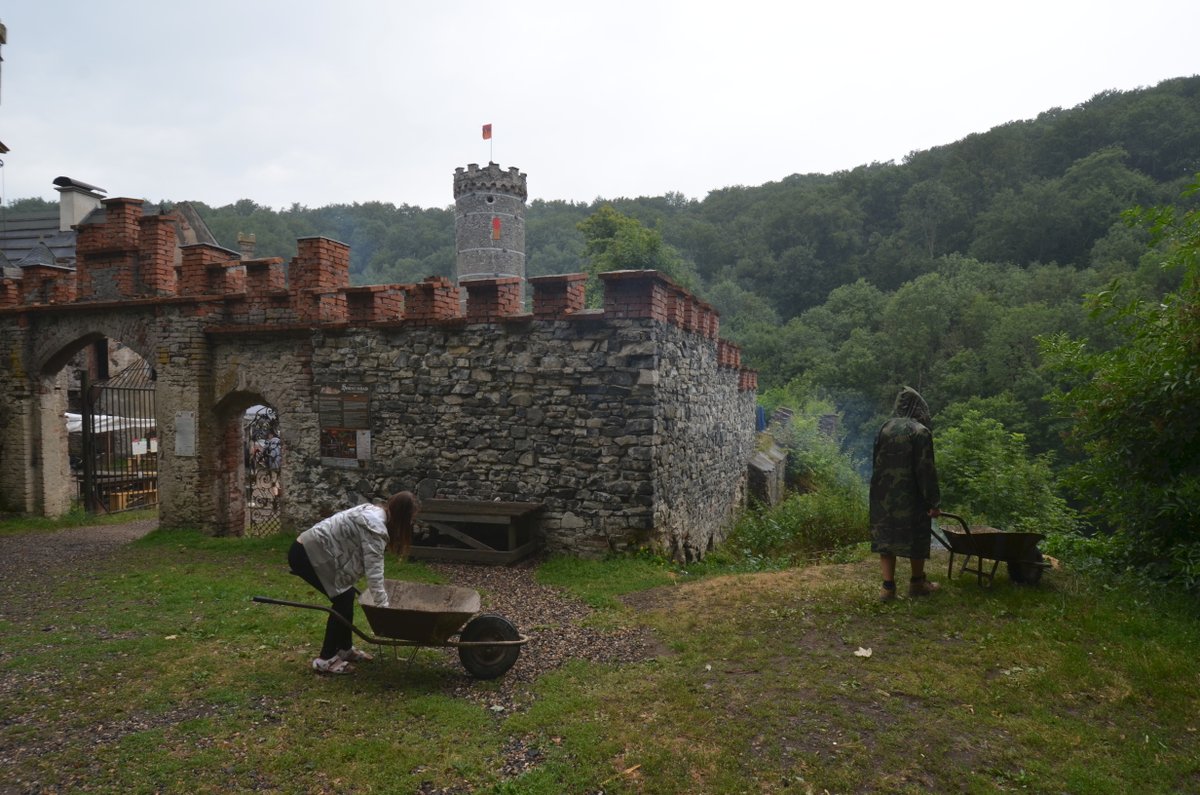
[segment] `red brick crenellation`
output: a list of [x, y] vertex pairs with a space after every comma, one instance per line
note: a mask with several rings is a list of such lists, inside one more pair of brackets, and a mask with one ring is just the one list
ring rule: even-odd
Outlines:
[[139, 223], [143, 215], [143, 201], [139, 199], [113, 197], [101, 201], [104, 211], [104, 222], [79, 226], [76, 245], [77, 259], [82, 254], [121, 251], [136, 251], [139, 247], [140, 228]]
[[244, 260], [246, 287], [247, 292], [253, 294], [261, 294], [287, 290], [286, 275], [283, 258], [275, 257]]
[[503, 277], [499, 278], [474, 279], [463, 281], [461, 285], [467, 291], [466, 310], [466, 322], [471, 323], [485, 323], [521, 314], [523, 310], [521, 295], [522, 278], [518, 277]]
[[373, 285], [361, 287], [347, 288], [343, 290], [346, 300], [348, 323], [359, 324], [399, 320], [404, 314], [404, 289], [398, 285]]
[[666, 322], [668, 301], [672, 290], [676, 285], [659, 272], [651, 270], [622, 270], [598, 274], [604, 286], [603, 310], [606, 316], [613, 319], [649, 318]]
[[298, 255], [292, 259], [288, 273], [289, 289], [295, 293], [307, 291], [330, 292], [350, 287], [349, 274], [350, 250], [349, 245], [324, 237], [308, 237], [297, 240]]
[[172, 296], [178, 293], [177, 273], [174, 260], [177, 243], [176, 226], [179, 216], [172, 214], [144, 216], [139, 219], [138, 258], [140, 284], [135, 286], [141, 294], [153, 296]]
[[42, 265], [28, 265], [23, 268], [20, 284], [20, 302], [25, 305], [70, 303], [74, 301], [76, 296], [76, 284], [73, 272], [60, 266]]
[[553, 319], [569, 315], [585, 309], [585, 285], [588, 275], [580, 273], [571, 274], [538, 276], [527, 279], [532, 288], [533, 316], [538, 319]]
[[17, 306], [21, 303], [21, 289], [23, 280], [19, 280], [4, 278], [0, 280], [0, 308], [9, 308]]
[[185, 296], [214, 295], [228, 295], [245, 291], [245, 271], [235, 252], [209, 244], [194, 244], [181, 247], [182, 259], [179, 294]]
[[347, 318], [347, 302], [344, 294], [337, 292], [306, 291], [294, 295], [293, 305], [298, 321], [302, 323], [317, 324], [338, 324], [345, 323]]
[[741, 351], [739, 346], [733, 343], [723, 339], [717, 339], [718, 351], [718, 366], [721, 367], [735, 369], [740, 369], [741, 365], [741, 361], [740, 357]]
[[444, 321], [460, 318], [460, 289], [444, 276], [432, 276], [419, 283], [405, 286], [405, 320], [418, 325], [429, 325]]

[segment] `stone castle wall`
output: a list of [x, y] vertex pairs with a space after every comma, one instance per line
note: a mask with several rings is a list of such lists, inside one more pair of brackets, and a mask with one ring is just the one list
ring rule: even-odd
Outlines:
[[[744, 500], [748, 462], [753, 454], [755, 373], [741, 367], [737, 347], [719, 338], [716, 311], [654, 270], [604, 273], [604, 309], [585, 310], [582, 275], [470, 280], [461, 288], [439, 277], [416, 284], [348, 287], [348, 247], [326, 238], [301, 239], [294, 259], [245, 260], [217, 246], [187, 246], [176, 264], [160, 217], [143, 219], [135, 200], [109, 199], [102, 228], [81, 228], [77, 271], [56, 275], [64, 286], [42, 284], [33, 301], [24, 300], [20, 284], [0, 284], [0, 416], [5, 419], [0, 445], [3, 502], [28, 511], [58, 510], [62, 501], [49, 497], [62, 473], [40, 453], [56, 456], [62, 366], [76, 350], [102, 336], [126, 342], [156, 368], [161, 510], [164, 523], [237, 533], [243, 521], [240, 422], [246, 407], [263, 402], [277, 409], [284, 446], [283, 515], [288, 526], [301, 529], [332, 510], [406, 488], [428, 497], [541, 502], [538, 530], [550, 550], [584, 554], [643, 544], [692, 560], [723, 540], [728, 521]], [[531, 288], [532, 313], [523, 312], [522, 286]]]

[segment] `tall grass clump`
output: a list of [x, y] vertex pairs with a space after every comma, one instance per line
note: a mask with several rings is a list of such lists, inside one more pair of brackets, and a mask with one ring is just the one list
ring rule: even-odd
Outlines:
[[806, 493], [793, 493], [774, 507], [756, 505], [747, 510], [736, 524], [725, 545], [728, 552], [739, 557], [753, 569], [766, 569], [790, 565], [800, 561], [814, 559], [843, 547], [854, 545], [866, 540], [868, 536], [868, 515], [865, 495], [861, 493], [825, 489]]

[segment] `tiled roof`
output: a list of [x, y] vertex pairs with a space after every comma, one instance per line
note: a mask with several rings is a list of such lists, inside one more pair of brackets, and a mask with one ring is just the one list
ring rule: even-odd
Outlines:
[[[76, 261], [76, 233], [74, 229], [59, 231], [59, 211], [57, 207], [52, 210], [12, 214], [5, 208], [0, 208], [0, 267], [6, 277], [12, 278], [20, 273], [14, 266], [30, 264], [56, 265], [74, 268]], [[180, 203], [173, 208], [188, 222], [187, 232], [180, 228], [179, 244], [206, 243], [216, 245], [216, 241], [204, 221], [189, 203]], [[82, 223], [102, 223], [105, 216], [104, 207], [93, 211], [84, 219]], [[165, 208], [145, 207], [145, 215], [157, 215]]]
[[53, 264], [73, 266], [75, 262], [75, 232], [71, 230], [64, 232], [59, 230], [59, 212], [57, 208], [50, 211], [12, 216], [5, 211], [0, 211], [0, 250], [10, 263], [20, 263], [34, 251], [40, 248], [46, 250], [35, 256], [42, 258], [50, 256], [52, 261], [44, 264]]

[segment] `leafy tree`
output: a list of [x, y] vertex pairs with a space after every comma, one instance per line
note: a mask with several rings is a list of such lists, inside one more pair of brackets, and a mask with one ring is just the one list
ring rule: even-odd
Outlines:
[[1060, 494], [1049, 456], [1030, 456], [1023, 433], [1009, 433], [1001, 423], [973, 409], [962, 412], [956, 424], [936, 433], [937, 462], [944, 509], [963, 516], [972, 523], [989, 524], [1010, 531], [1033, 532], [1072, 532], [1077, 524], [1077, 518]]
[[[1165, 267], [1182, 270], [1182, 285], [1157, 301], [1131, 297], [1117, 284], [1088, 298], [1091, 308], [1120, 331], [1122, 342], [1111, 350], [1096, 350], [1083, 340], [1059, 336], [1047, 340], [1044, 347], [1050, 370], [1064, 379], [1065, 386], [1050, 396], [1062, 416], [1070, 420], [1069, 444], [1082, 455], [1068, 470], [1068, 482], [1085, 503], [1088, 513], [1126, 539], [1126, 553], [1132, 562], [1156, 574], [1181, 581], [1189, 587], [1200, 587], [1200, 400], [1200, 210], [1168, 207], [1130, 215], [1153, 230]], [[1196, 196], [1200, 189], [1198, 182], [1185, 195]]]
[[914, 185], [905, 195], [901, 205], [901, 217], [906, 233], [929, 259], [944, 252], [946, 226], [961, 226], [965, 212], [954, 193], [941, 182], [927, 181]]
[[683, 286], [694, 286], [694, 276], [676, 249], [663, 243], [661, 235], [655, 230], [647, 228], [638, 221], [619, 212], [606, 203], [577, 226], [585, 240], [584, 252], [589, 261], [587, 271], [590, 275], [588, 292], [590, 297], [599, 296], [597, 275], [603, 272], [632, 269], [659, 270]]
[[26, 213], [40, 213], [54, 211], [58, 211], [58, 203], [46, 200], [39, 197], [32, 197], [30, 198], [23, 198], [14, 200], [8, 203], [7, 207], [3, 208], [5, 215], [18, 215]]

